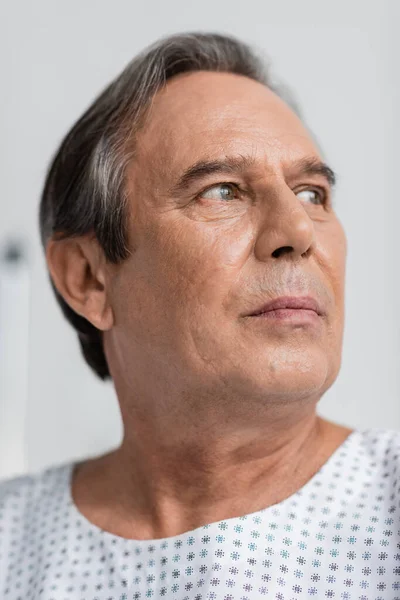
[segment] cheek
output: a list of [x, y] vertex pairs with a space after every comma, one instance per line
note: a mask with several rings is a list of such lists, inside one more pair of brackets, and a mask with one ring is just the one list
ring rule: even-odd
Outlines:
[[333, 222], [329, 228], [320, 232], [318, 243], [318, 249], [317, 254], [320, 267], [326, 278], [326, 284], [330, 286], [338, 302], [343, 299], [345, 276], [347, 249], [347, 242], [344, 230], [339, 222]]
[[[162, 272], [160, 274], [171, 294], [178, 294], [181, 299], [185, 298], [189, 306], [197, 305], [205, 308], [210, 307], [215, 301], [220, 307], [222, 298], [229, 294], [235, 281], [239, 277], [241, 270], [247, 259], [252, 239], [252, 234], [244, 224], [234, 223], [204, 223], [194, 222], [185, 219], [183, 223], [175, 224], [175, 227], [164, 228], [156, 238], [161, 241], [153, 250], [157, 255]], [[178, 303], [182, 306], [182, 301]]]
[[114, 332], [114, 337], [122, 355], [138, 357], [145, 353], [155, 357], [167, 357], [171, 364], [185, 362], [199, 369], [200, 374], [204, 373], [204, 357], [208, 357], [211, 362], [221, 357], [220, 347], [226, 347], [232, 333], [229, 327], [218, 328], [236, 281], [251, 249], [250, 235], [232, 230], [221, 232], [221, 227], [201, 226], [185, 222], [152, 230], [133, 255], [120, 268], [112, 289], [113, 301], [117, 326]]
[[204, 312], [212, 310], [220, 313], [224, 301], [229, 295], [250, 252], [252, 237], [247, 228], [234, 223], [216, 224], [194, 222], [188, 219], [177, 220], [174, 216], [157, 223], [147, 223], [146, 236], [132, 256], [120, 266], [113, 282], [111, 293], [117, 321], [131, 323], [133, 327], [154, 329], [159, 331], [193, 322], [193, 315], [197, 314], [201, 323], [205, 324]]
[[323, 250], [320, 254], [322, 272], [325, 277], [325, 285], [331, 289], [333, 303], [332, 306], [332, 316], [329, 323], [328, 334], [328, 345], [332, 354], [331, 360], [332, 364], [340, 364], [341, 350], [343, 340], [345, 305], [344, 307], [345, 289], [345, 278], [347, 247], [347, 242], [344, 230], [338, 222], [332, 229], [329, 236], [327, 234], [324, 240]]

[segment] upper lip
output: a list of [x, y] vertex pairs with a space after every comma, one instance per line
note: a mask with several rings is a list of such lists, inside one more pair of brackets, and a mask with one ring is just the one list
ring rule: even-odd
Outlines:
[[255, 316], [255, 315], [274, 310], [287, 308], [296, 309], [306, 309], [315, 311], [318, 315], [322, 315], [323, 313], [322, 309], [319, 303], [315, 298], [308, 296], [299, 297], [291, 296], [286, 296], [274, 299], [252, 312], [249, 316]]

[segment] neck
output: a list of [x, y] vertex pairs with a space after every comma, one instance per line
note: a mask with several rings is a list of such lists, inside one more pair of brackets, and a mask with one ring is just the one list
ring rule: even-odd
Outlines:
[[126, 427], [123, 442], [117, 450], [101, 457], [84, 462], [76, 469], [73, 480], [72, 493], [78, 508], [91, 522], [110, 532], [127, 538], [142, 539], [153, 539], [177, 535], [209, 523], [253, 512], [281, 501], [302, 487], [319, 469], [349, 434], [351, 430], [323, 420], [313, 412], [285, 425], [278, 426], [279, 420], [273, 426], [253, 427], [228, 434], [211, 436], [197, 430], [197, 435], [169, 435], [154, 431], [152, 436], [143, 427], [140, 432]]

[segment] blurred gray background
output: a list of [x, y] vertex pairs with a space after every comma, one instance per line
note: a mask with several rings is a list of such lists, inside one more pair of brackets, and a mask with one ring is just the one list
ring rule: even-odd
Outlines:
[[397, 33], [399, 1], [336, 0], [330, 3], [319, 0], [248, 0], [244, 3], [181, 0], [153, 3], [118, 0], [16, 1], [0, 4], [0, 57], [1, 79], [0, 110], [0, 244], [14, 238], [23, 240], [27, 258], [17, 287], [3, 282], [0, 304], [0, 478], [105, 451], [119, 444], [122, 432], [119, 410], [112, 386], [95, 379], [81, 357], [76, 336], [64, 320], [51, 292], [39, 241], [37, 221], [38, 203], [47, 165], [63, 135], [103, 87], [146, 45], [167, 34], [186, 30], [230, 32], [261, 48], [270, 59], [276, 77], [294, 90], [307, 122], [321, 143], [327, 159], [340, 176], [334, 202], [348, 238], [346, 317], [342, 370], [337, 381], [320, 402], [320, 413], [338, 422], [358, 428], [378, 427], [396, 429], [400, 428], [400, 339], [398, 243], [399, 203], [397, 185], [399, 75], [398, 70], [399, 43]]

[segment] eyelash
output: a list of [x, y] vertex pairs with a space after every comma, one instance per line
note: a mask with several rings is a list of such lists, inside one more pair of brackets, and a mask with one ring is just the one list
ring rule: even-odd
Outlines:
[[[320, 194], [321, 200], [320, 205], [325, 207], [330, 204], [330, 195], [325, 188], [318, 186], [310, 186], [296, 191], [299, 193], [305, 191], [314, 191]], [[196, 197], [196, 199], [201, 198], [203, 194], [215, 187], [222, 186], [232, 186], [237, 191], [241, 193], [246, 193], [246, 191], [238, 184], [234, 182], [230, 182], [220, 182], [207, 187], [200, 192]]]

